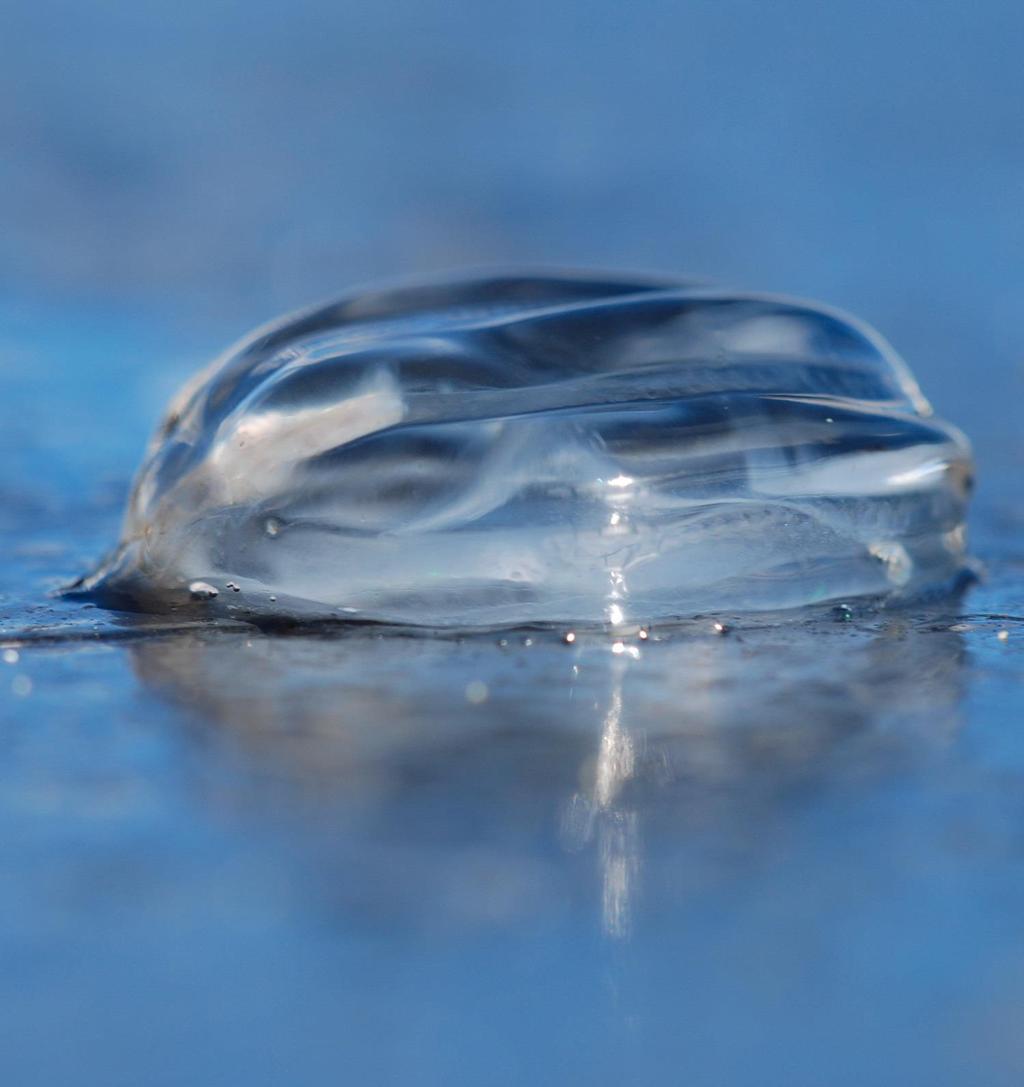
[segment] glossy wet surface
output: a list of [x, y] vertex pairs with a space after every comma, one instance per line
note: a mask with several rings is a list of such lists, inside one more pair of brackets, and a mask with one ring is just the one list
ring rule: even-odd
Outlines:
[[615, 626], [688, 617], [712, 608], [756, 612], [869, 598], [917, 598], [958, 584], [968, 570], [964, 522], [974, 474], [969, 444], [960, 432], [937, 418], [902, 359], [870, 328], [831, 309], [786, 298], [619, 277], [505, 274], [428, 278], [364, 290], [263, 326], [190, 379], [167, 408], [135, 481], [117, 551], [77, 591], [107, 608], [262, 620], [359, 619], [463, 630], [571, 621]]

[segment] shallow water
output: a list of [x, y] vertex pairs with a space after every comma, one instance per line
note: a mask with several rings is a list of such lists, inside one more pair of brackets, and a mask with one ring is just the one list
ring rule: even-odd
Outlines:
[[[817, 1084], [1011, 1084], [1024, 1073], [1018, 1018], [1024, 991], [1024, 801], [1024, 550], [1024, 510], [1006, 469], [1015, 450], [983, 439], [982, 489], [971, 540], [989, 575], [960, 602], [890, 613], [857, 608], [783, 626], [721, 616], [618, 641], [583, 633], [571, 645], [552, 633], [439, 638], [267, 635], [245, 625], [141, 618], [45, 597], [98, 556], [114, 534], [147, 422], [130, 404], [157, 406], [208, 345], [108, 318], [92, 333], [93, 367], [69, 367], [66, 387], [51, 386], [37, 358], [56, 366], [87, 326], [61, 331], [25, 320], [6, 357], [19, 359], [17, 397], [2, 405], [13, 454], [0, 463], [3, 520], [0, 823], [0, 990], [5, 1011], [0, 1061], [10, 1082], [76, 1083], [87, 1066], [97, 1082], [278, 1084], [346, 1080], [411, 1083], [633, 1082], [760, 1083]], [[127, 420], [68, 459], [60, 450], [91, 427], [94, 383], [110, 397], [104, 409]], [[115, 364], [141, 350], [154, 360], [144, 372]]]

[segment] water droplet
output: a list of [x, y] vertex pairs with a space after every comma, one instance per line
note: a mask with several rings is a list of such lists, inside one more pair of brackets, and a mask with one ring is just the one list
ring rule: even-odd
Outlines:
[[575, 632], [570, 631], [565, 634], [563, 639], [566, 644], [573, 644], [576, 640], [576, 636]]
[[1003, 629], [997, 632], [997, 636], [998, 640], [1006, 642], [1009, 638], [1009, 630]]
[[192, 599], [199, 601], [207, 601], [216, 598], [219, 594], [218, 589], [206, 582], [200, 581], [195, 581], [189, 584], [189, 592]]
[[851, 622], [853, 618], [853, 610], [848, 604], [839, 604], [832, 609], [833, 616], [837, 621], [844, 622]]
[[[918, 585], [948, 585], [965, 563], [957, 535], [942, 536], [964, 518], [970, 451], [956, 434], [920, 414], [925, 404], [898, 359], [824, 308], [741, 294], [728, 298], [728, 321], [701, 289], [664, 283], [652, 309], [642, 282], [508, 277], [480, 282], [463, 280], [375, 292], [372, 303], [325, 308], [229, 354], [194, 387], [205, 406], [188, 457], [179, 457], [165, 426], [137, 480], [122, 547], [93, 580], [98, 598], [113, 604], [129, 596], [145, 609], [171, 605], [193, 578], [227, 577], [260, 567], [260, 594], [248, 579], [246, 607], [280, 615], [301, 599], [301, 617], [338, 618], [338, 600], [350, 598], [369, 619], [430, 626], [535, 629], [553, 619], [567, 626], [605, 622], [619, 639], [636, 640], [638, 624], [689, 615], [824, 603]], [[346, 381], [331, 379], [336, 358], [351, 345], [353, 308], [375, 350], [346, 354]], [[694, 396], [715, 398], [712, 416], [676, 411]], [[436, 361], [428, 375], [402, 362], [421, 348]], [[667, 359], [719, 358], [722, 369], [671, 365]], [[813, 459], [805, 456], [809, 432], [831, 438]], [[752, 411], [748, 387], [771, 399], [772, 412]], [[465, 412], [464, 394], [486, 400], [487, 412]], [[424, 442], [412, 445], [400, 423], [413, 420]], [[584, 318], [598, 350], [575, 334]], [[204, 486], [179, 486], [188, 471]]]

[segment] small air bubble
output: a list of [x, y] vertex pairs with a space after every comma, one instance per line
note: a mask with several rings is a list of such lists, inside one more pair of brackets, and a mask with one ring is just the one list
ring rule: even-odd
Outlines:
[[563, 639], [566, 644], [573, 644], [576, 640], [576, 636], [575, 632], [570, 631], [565, 634]]
[[232, 581], [226, 582], [226, 587], [230, 590], [234, 592], [239, 592], [240, 588], [238, 584]]
[[266, 534], [272, 537], [275, 537], [281, 532], [282, 524], [277, 518], [269, 517], [264, 521], [264, 530]]
[[7, 664], [16, 664], [19, 660], [19, 654], [17, 650], [12, 648], [8, 648], [3, 651], [3, 661]]
[[193, 600], [206, 601], [211, 600], [217, 597], [219, 593], [218, 589], [208, 583], [201, 581], [195, 581], [189, 584], [189, 592]]
[[1009, 631], [1005, 629], [1002, 629], [997, 632], [997, 639], [1006, 642], [1009, 638]]
[[848, 604], [840, 604], [835, 606], [832, 610], [833, 617], [838, 621], [843, 622], [851, 622], [853, 618], [853, 610]]

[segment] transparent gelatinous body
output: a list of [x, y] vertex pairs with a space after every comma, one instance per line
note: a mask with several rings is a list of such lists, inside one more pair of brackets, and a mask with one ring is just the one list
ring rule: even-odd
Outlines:
[[907, 597], [953, 584], [965, 566], [963, 521], [971, 476], [970, 449], [959, 431], [935, 419], [903, 361], [874, 332], [826, 307], [770, 296], [630, 279], [511, 275], [363, 292], [259, 330], [188, 384], [159, 428], [137, 480], [117, 552], [82, 586], [107, 603], [153, 610], [187, 606], [202, 612], [306, 618], [356, 617], [431, 626], [482, 626], [548, 622], [644, 622], [708, 612], [769, 610], [858, 597]]

